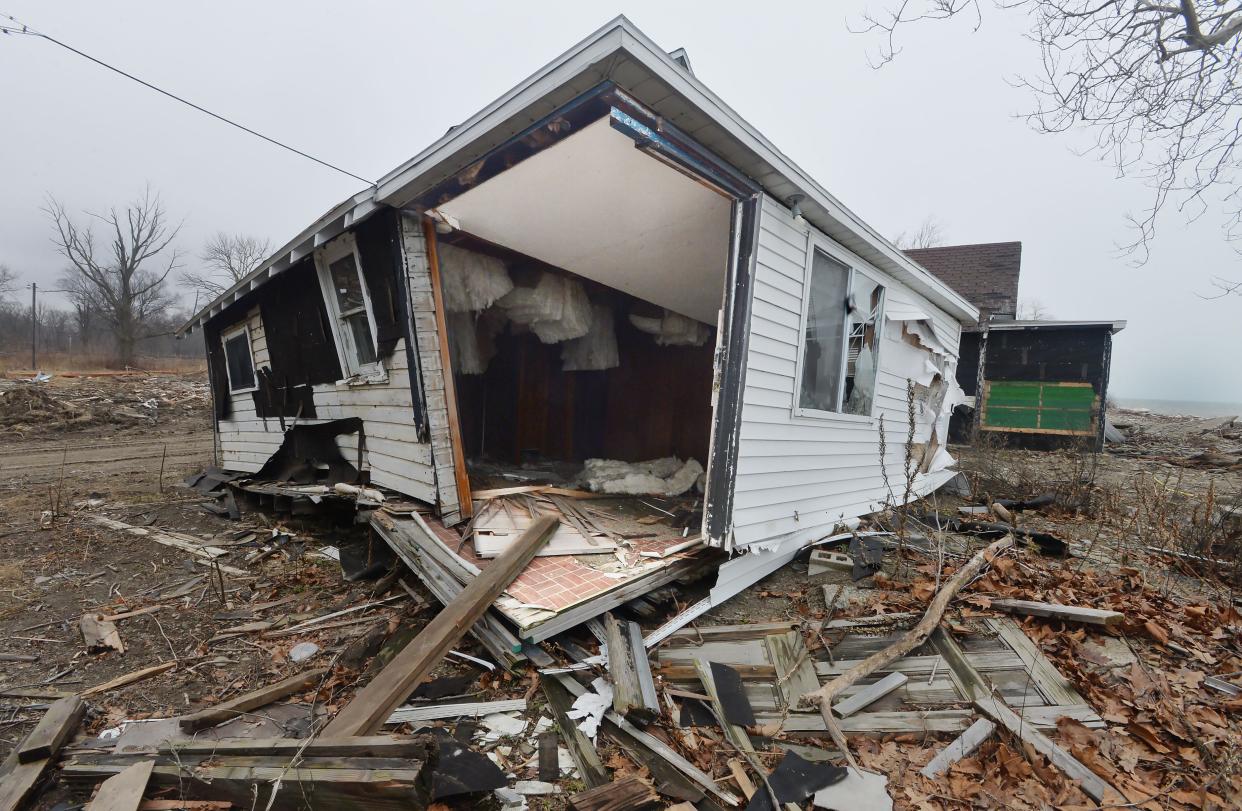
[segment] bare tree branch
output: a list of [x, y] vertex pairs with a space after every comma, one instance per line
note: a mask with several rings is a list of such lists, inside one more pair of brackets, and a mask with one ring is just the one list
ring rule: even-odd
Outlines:
[[943, 225], [933, 216], [928, 216], [914, 232], [902, 232], [894, 238], [893, 244], [902, 250], [936, 247], [944, 244]]
[[270, 254], [270, 244], [268, 240], [246, 235], [233, 235], [219, 232], [206, 242], [201, 259], [207, 265], [206, 270], [199, 272], [184, 271], [181, 275], [181, 285], [202, 294], [203, 299], [210, 300], [216, 298], [235, 283], [241, 280], [257, 267]]
[[[1040, 70], [1018, 82], [1033, 93], [1037, 105], [1026, 117], [1035, 130], [1049, 134], [1084, 128], [1096, 136], [1086, 153], [1113, 162], [1119, 175], [1144, 179], [1154, 192], [1146, 210], [1127, 217], [1135, 229], [1134, 238], [1122, 248], [1138, 263], [1145, 262], [1160, 213], [1170, 204], [1192, 220], [1219, 206], [1224, 210], [1226, 239], [1242, 239], [1242, 202], [1239, 146], [1242, 142], [1242, 85], [1238, 82], [1242, 53], [1242, 1], [1228, 0], [992, 0], [997, 11], [1025, 14], [1030, 24], [1029, 38], [1040, 47]], [[904, 0], [882, 14], [866, 14], [860, 31], [882, 36], [878, 65], [888, 63], [898, 54], [897, 31], [913, 22], [971, 16], [977, 29], [985, 14], [979, 0]]]

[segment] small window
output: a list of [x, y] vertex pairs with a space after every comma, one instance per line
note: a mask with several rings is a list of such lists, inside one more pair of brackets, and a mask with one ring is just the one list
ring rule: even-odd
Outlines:
[[817, 248], [813, 255], [807, 279], [808, 290], [798, 391], [798, 414], [837, 413], [871, 416], [878, 363], [880, 318], [884, 293], [883, 287]]
[[248, 329], [244, 326], [222, 335], [230, 392], [245, 392], [257, 388], [255, 380], [253, 358]]
[[329, 311], [336, 324], [337, 342], [344, 368], [349, 376], [374, 374], [380, 371], [369, 297], [363, 276], [354, 238], [346, 234], [323, 249], [317, 258], [317, 266]]

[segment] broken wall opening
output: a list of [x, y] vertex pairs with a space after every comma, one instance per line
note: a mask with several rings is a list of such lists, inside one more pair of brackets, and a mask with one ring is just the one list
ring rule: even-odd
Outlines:
[[501, 468], [542, 465], [574, 476], [588, 458], [638, 462], [672, 457], [682, 462], [693, 459], [700, 474], [710, 452], [713, 413], [712, 392], [717, 319], [723, 302], [734, 200], [634, 148], [634, 142], [601, 120], [442, 205], [436, 211], [457, 228], [437, 236], [438, 257], [464, 455], [474, 463], [485, 461]]

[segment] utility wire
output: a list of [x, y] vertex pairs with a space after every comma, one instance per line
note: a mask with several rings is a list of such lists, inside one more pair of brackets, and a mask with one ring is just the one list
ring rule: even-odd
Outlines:
[[377, 186], [376, 182], [367, 179], [289, 145], [263, 134], [168, 91], [73, 47], [47, 34], [35, 30], [10, 15], [0, 13], [0, 19], [6, 19], [20, 27], [9, 26], [0, 24], [0, 33], [35, 36], [46, 40], [96, 64], [196, 110], [281, 148], [291, 152], [371, 186]]

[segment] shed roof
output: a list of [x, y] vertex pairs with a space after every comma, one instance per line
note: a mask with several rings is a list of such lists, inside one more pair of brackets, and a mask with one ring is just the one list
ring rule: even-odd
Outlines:
[[442, 180], [456, 173], [579, 95], [605, 81], [615, 82], [618, 87], [759, 184], [766, 192], [784, 203], [799, 194], [803, 217], [862, 259], [895, 277], [966, 324], [977, 320], [978, 311], [966, 298], [904, 254], [830, 194], [717, 97], [682, 64], [660, 48], [625, 17], [618, 16], [405, 163], [381, 178], [377, 187], [367, 189], [330, 210], [251, 273], [193, 316], [181, 331], [190, 330], [338, 234], [385, 205], [401, 208]]
[[1000, 319], [1012, 319], [1016, 317], [1022, 245], [1020, 241], [1002, 242], [933, 247], [905, 250], [906, 254], [962, 295], [979, 309], [981, 320]]

